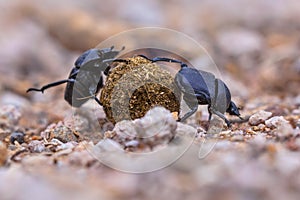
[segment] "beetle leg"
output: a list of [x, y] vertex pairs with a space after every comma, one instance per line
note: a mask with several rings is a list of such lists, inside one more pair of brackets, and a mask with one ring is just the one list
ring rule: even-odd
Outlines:
[[208, 110], [209, 116], [208, 120], [211, 121], [212, 116], [212, 112], [211, 111], [210, 106], [208, 106]]
[[[96, 96], [97, 91], [95, 92], [94, 92], [90, 90], [91, 95], [94, 100], [101, 106], [103, 106], [103, 105], [100, 101]], [[102, 81], [102, 79], [100, 80]], [[104, 83], [102, 83], [102, 84], [103, 84]]]
[[115, 59], [111, 62], [122, 62], [128, 64], [130, 62], [128, 60], [122, 59]]
[[92, 96], [95, 101], [101, 106], [103, 106], [103, 105], [100, 101], [96, 96], [94, 93], [93, 96]]
[[231, 122], [225, 117], [225, 115], [218, 111], [211, 109], [210, 110], [211, 112], [216, 115], [223, 119], [229, 128], [231, 126]]
[[110, 74], [111, 66], [109, 66], [104, 70], [103, 74], [104, 72], [104, 75], [108, 76]]
[[196, 106], [194, 107], [182, 117], [179, 121], [182, 121], [180, 122], [184, 121], [196, 112], [198, 108], [198, 106]]
[[211, 121], [212, 117], [212, 113], [210, 111], [209, 113], [209, 121]]
[[96, 96], [96, 93], [93, 93], [91, 90], [90, 93], [91, 95], [86, 97], [80, 98], [78, 99], [87, 99], [85, 98], [89, 99], [91, 98], [94, 99], [100, 106], [104, 106], [103, 105], [100, 101]]
[[96, 94], [92, 94], [91, 96], [81, 97], [83, 98], [77, 98], [77, 100], [81, 100], [88, 99], [92, 98], [93, 99], [101, 106], [102, 106], [102, 104], [98, 98], [97, 99]]
[[41, 86], [43, 87], [39, 89], [37, 88], [30, 88], [25, 92], [35, 91], [42, 92], [43, 94], [44, 90], [45, 90], [49, 88], [57, 86], [65, 83], [72, 82], [74, 83], [76, 81], [73, 79], [65, 79], [67, 80], [62, 80], [47, 84], [48, 85]]

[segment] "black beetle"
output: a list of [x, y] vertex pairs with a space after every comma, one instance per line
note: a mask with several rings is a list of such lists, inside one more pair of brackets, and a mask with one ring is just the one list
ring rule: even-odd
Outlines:
[[110, 64], [113, 60], [119, 53], [121, 51], [124, 50], [124, 47], [119, 51], [113, 50], [113, 45], [111, 48], [97, 49], [91, 49], [86, 51], [81, 55], [78, 58], [74, 63], [75, 67], [71, 71], [69, 75], [68, 79], [58, 81], [45, 85], [41, 89], [35, 88], [29, 88], [26, 92], [34, 91], [38, 91], [43, 93], [46, 89], [57, 86], [61, 84], [67, 83], [64, 94], [64, 98], [71, 106], [75, 107], [79, 107], [83, 104], [89, 100], [87, 99], [93, 98], [97, 103], [101, 105], [99, 99], [95, 96], [103, 86], [103, 82], [102, 71], [106, 74]]
[[175, 83], [180, 90], [183, 94], [183, 98], [184, 100], [191, 110], [184, 115], [180, 120], [181, 121], [185, 120], [197, 111], [199, 105], [204, 105], [208, 104], [209, 120], [210, 121], [213, 113], [220, 117], [226, 122], [227, 126], [230, 126], [230, 121], [225, 117], [224, 113], [226, 112], [232, 115], [238, 116], [241, 120], [244, 118], [240, 117], [239, 109], [233, 101], [231, 101], [231, 95], [229, 90], [225, 83], [221, 80], [215, 77], [212, 73], [199, 70], [190, 67], [186, 64], [181, 61], [173, 59], [167, 58], [157, 57], [150, 59], [143, 55], [138, 55], [153, 62], [157, 62], [161, 61], [166, 62], [178, 63], [181, 65], [181, 69], [178, 72], [175, 77]]

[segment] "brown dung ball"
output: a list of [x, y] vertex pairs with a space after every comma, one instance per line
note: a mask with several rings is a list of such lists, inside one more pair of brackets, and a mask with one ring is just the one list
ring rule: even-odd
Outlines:
[[175, 85], [174, 78], [169, 72], [161, 68], [156, 64], [142, 57], [137, 56], [135, 57], [126, 59], [126, 62], [119, 62], [116, 67], [112, 69], [106, 80], [105, 85], [102, 89], [100, 97], [100, 101], [103, 105], [104, 110], [108, 119], [114, 123], [124, 120], [131, 120], [143, 117], [147, 111], [156, 106], [162, 106], [171, 111], [175, 116], [179, 116], [180, 108], [180, 94]]

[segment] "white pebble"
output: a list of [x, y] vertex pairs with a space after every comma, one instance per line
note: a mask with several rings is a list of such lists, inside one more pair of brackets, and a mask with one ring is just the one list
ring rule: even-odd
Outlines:
[[265, 123], [267, 127], [275, 129], [272, 133], [276, 135], [277, 137], [281, 138], [285, 138], [291, 135], [293, 135], [294, 131], [290, 123], [282, 116], [276, 116], [266, 120], [266, 122]]
[[152, 143], [159, 144], [164, 144], [168, 142], [175, 136], [177, 127], [177, 122], [173, 117], [170, 111], [162, 107], [156, 107], [147, 112], [145, 116], [139, 119], [135, 119], [134, 121], [125, 120], [117, 123], [112, 131], [117, 135], [114, 136], [114, 140], [125, 146], [136, 146], [142, 143], [148, 144]]
[[273, 115], [271, 114], [273, 113], [269, 112], [263, 110], [261, 110], [251, 116], [249, 119], [249, 124], [252, 125], [257, 125], [264, 122]]
[[277, 128], [281, 126], [290, 123], [286, 120], [285, 120], [283, 116], [275, 116], [265, 121], [266, 126], [269, 128]]

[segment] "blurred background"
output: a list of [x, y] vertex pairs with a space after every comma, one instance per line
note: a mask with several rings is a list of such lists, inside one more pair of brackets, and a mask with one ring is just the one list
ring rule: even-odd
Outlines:
[[[194, 39], [206, 49], [219, 68], [225, 81], [231, 89], [234, 99], [242, 106], [247, 107], [247, 102], [253, 99], [258, 99], [255, 105], [264, 100], [261, 96], [275, 98], [277, 102], [281, 99], [289, 97], [297, 99], [300, 106], [300, 0], [226, 0], [168, 0], [113, 0], [109, 1], [91, 0], [25, 0], [0, 0], [0, 105], [15, 104], [23, 109], [27, 119], [22, 119], [19, 125], [26, 127], [58, 121], [71, 109], [63, 99], [63, 87], [47, 91], [47, 95], [35, 94], [26, 94], [26, 90], [31, 87], [66, 78], [75, 60], [83, 51], [94, 47], [102, 41], [115, 34], [134, 28], [154, 26], [173, 29], [185, 33]], [[227, 158], [217, 154], [202, 162], [194, 162], [199, 166], [192, 169], [182, 161], [167, 169], [144, 175], [133, 175], [116, 172], [102, 166], [89, 172], [77, 169], [41, 169], [39, 165], [44, 165], [46, 161], [35, 162], [29, 172], [11, 168], [8, 173], [0, 171], [0, 191], [7, 195], [19, 195], [8, 192], [13, 190], [25, 199], [30, 198], [34, 194], [44, 199], [83, 198], [95, 199], [101, 197], [131, 199], [153, 199], [154, 195], [158, 199], [199, 199], [200, 197], [210, 199], [239, 199], [244, 197], [248, 199], [269, 198], [279, 198], [286, 194], [295, 199], [300, 184], [299, 172], [295, 182], [289, 182], [286, 171], [276, 180], [264, 163], [248, 163], [239, 160], [242, 153], [233, 153]], [[235, 176], [237, 172], [236, 168], [243, 169], [239, 175]], [[278, 165], [284, 161], [288, 160], [278, 160]], [[197, 159], [197, 155], [193, 154], [192, 158]], [[288, 184], [296, 186], [286, 188]], [[39, 189], [44, 192], [36, 193]], [[283, 181], [277, 185], [278, 180]], [[253, 176], [259, 178], [253, 180]]]
[[[29, 83], [39, 84], [55, 79], [66, 77], [77, 56], [84, 51], [94, 47], [102, 41], [115, 34], [134, 28], [153, 26], [173, 29], [189, 35], [206, 49], [226, 78], [226, 74], [230, 75], [228, 84], [233, 86], [234, 95], [242, 95], [247, 98], [258, 90], [264, 93], [276, 93], [282, 95], [296, 95], [299, 83], [300, 63], [299, 57], [300, 39], [300, 25], [299, 21], [300, 9], [298, 0], [255, 1], [247, 0], [233, 0], [227, 1], [215, 0], [211, 1], [207, 0], [199, 1], [192, 0], [184, 1], [175, 0], [167, 1], [112, 1], [108, 2], [94, 1], [67, 0], [63, 2], [46, 0], [42, 2], [32, 0], [24, 2], [15, 0], [11, 1], [1, 0], [1, 26], [0, 41], [1, 47], [0, 74], [6, 78], [1, 78], [2, 87], [23, 91]], [[16, 80], [25, 82], [16, 88]]]

